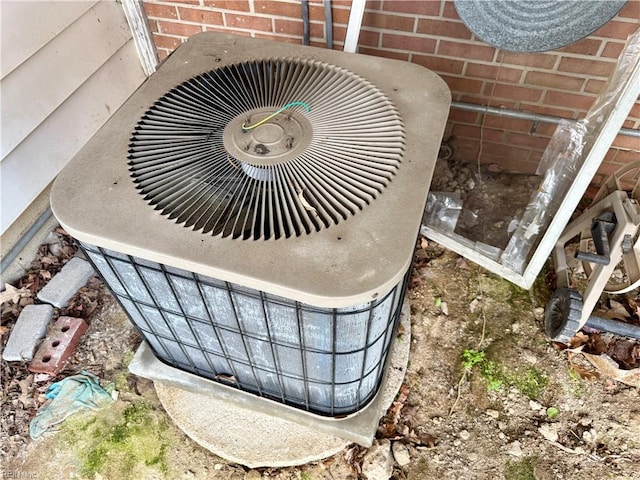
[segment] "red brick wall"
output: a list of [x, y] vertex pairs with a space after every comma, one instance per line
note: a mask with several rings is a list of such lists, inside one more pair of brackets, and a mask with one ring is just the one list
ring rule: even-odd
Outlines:
[[[368, 0], [358, 46], [359, 53], [394, 58], [420, 64], [440, 74], [452, 90], [454, 100], [552, 115], [572, 119], [582, 118], [609, 77], [628, 35], [640, 28], [640, 0], [630, 0], [617, 16], [590, 36], [570, 46], [550, 52], [530, 54], [515, 53], [496, 49], [475, 38], [459, 18], [451, 0], [420, 1]], [[177, 0], [145, 1], [144, 5], [161, 60], [189, 36], [202, 31], [222, 31], [235, 34], [301, 44], [302, 30], [301, 9], [299, 0]], [[507, 171], [530, 172], [534, 170], [555, 126], [474, 113], [452, 109], [447, 130], [456, 137], [457, 158], [467, 161], [496, 164]], [[640, 139], [618, 135], [601, 168], [601, 174], [607, 174], [625, 163], [640, 158]], [[334, 48], [342, 48], [351, 4], [351, 0], [332, 0]], [[321, 0], [310, 1], [311, 45], [324, 47], [324, 8]], [[640, 101], [634, 106], [623, 127], [640, 129]], [[594, 183], [601, 181], [600, 175]]]

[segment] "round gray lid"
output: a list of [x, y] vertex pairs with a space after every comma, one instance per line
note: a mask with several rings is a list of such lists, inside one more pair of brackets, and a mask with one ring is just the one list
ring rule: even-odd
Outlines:
[[461, 19], [474, 34], [487, 43], [502, 49], [520, 52], [537, 52], [557, 49], [573, 43], [591, 34], [616, 15], [627, 0], [609, 0], [605, 1], [563, 0], [454, 0], [455, 7]]

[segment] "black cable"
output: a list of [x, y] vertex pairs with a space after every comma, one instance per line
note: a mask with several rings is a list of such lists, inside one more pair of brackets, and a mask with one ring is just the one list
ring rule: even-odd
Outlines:
[[310, 32], [309, 13], [308, 0], [301, 0], [302, 9], [303, 31], [303, 45], [309, 45], [310, 39]]
[[324, 0], [325, 16], [325, 28], [326, 48], [333, 49], [333, 37], [332, 33], [333, 27], [332, 23], [331, 0]]

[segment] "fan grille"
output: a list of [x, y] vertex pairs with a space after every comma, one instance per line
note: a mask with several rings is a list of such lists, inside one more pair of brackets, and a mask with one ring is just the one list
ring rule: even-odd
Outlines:
[[372, 84], [341, 67], [304, 59], [269, 59], [230, 65], [196, 76], [174, 88], [157, 101], [138, 122], [129, 144], [129, 167], [135, 184], [146, 200], [168, 218], [202, 233], [240, 239], [277, 239], [312, 233], [339, 223], [365, 208], [391, 181], [402, 159], [404, 147], [404, 131], [402, 121], [391, 101]]

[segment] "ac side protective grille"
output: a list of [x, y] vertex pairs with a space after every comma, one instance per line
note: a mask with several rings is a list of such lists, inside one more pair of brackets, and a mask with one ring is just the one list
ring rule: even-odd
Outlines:
[[84, 251], [158, 358], [172, 366], [268, 398], [322, 415], [335, 416], [353, 413], [361, 409], [375, 396], [381, 382], [406, 290], [406, 279], [381, 298], [366, 304], [343, 308], [321, 308], [120, 253], [82, 243]]

